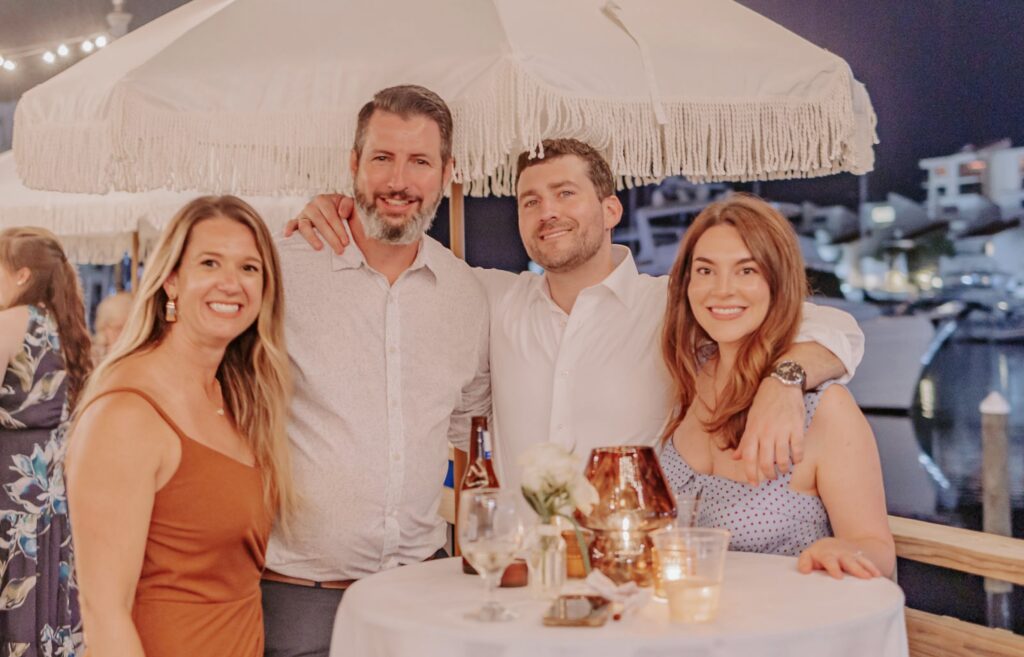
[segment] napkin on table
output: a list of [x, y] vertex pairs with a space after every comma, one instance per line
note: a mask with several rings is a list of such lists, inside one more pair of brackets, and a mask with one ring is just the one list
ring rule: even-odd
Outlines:
[[595, 569], [584, 579], [585, 583], [599, 594], [615, 603], [622, 605], [620, 614], [623, 619], [632, 612], [644, 606], [649, 600], [651, 596], [651, 591], [640, 588], [634, 581], [618, 585], [603, 573]]

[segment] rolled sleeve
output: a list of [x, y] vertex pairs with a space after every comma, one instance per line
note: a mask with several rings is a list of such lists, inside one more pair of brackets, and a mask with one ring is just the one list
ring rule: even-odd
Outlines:
[[865, 340], [864, 335], [856, 321], [850, 314], [835, 308], [804, 302], [803, 307], [803, 321], [795, 342], [814, 342], [823, 346], [833, 353], [843, 364], [846, 372], [839, 382], [846, 383], [852, 378], [863, 357]]

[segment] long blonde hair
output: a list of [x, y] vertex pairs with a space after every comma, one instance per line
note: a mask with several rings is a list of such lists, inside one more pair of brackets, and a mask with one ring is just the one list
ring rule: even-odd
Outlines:
[[794, 342], [802, 317], [802, 303], [808, 291], [803, 262], [794, 231], [785, 218], [769, 204], [752, 195], [738, 194], [705, 208], [688, 228], [669, 277], [668, 296], [662, 338], [662, 354], [672, 380], [677, 405], [661, 439], [669, 440], [683, 420], [690, 405], [696, 398], [696, 380], [700, 365], [700, 349], [713, 341], [696, 319], [688, 298], [694, 248], [698, 241], [709, 228], [720, 225], [734, 226], [759, 267], [770, 289], [769, 309], [761, 325], [743, 341], [725, 387], [703, 428], [710, 434], [721, 436], [721, 448], [736, 448], [744, 429], [748, 411], [762, 379], [767, 376], [773, 363]]
[[221, 217], [239, 222], [251, 230], [263, 263], [263, 294], [258, 319], [228, 345], [216, 375], [223, 389], [224, 400], [242, 436], [254, 453], [264, 481], [264, 499], [268, 509], [274, 510], [283, 527], [295, 503], [288, 444], [285, 427], [291, 386], [290, 370], [284, 343], [284, 307], [280, 263], [269, 231], [255, 210], [239, 198], [227, 195], [199, 197], [185, 205], [170, 222], [145, 264], [145, 271], [122, 334], [107, 357], [96, 369], [85, 390], [82, 407], [103, 389], [105, 378], [118, 363], [131, 355], [151, 350], [161, 342], [169, 329], [164, 311], [168, 298], [162, 285], [178, 268], [193, 228], [203, 220]]
[[89, 334], [86, 325], [81, 287], [74, 268], [67, 258], [57, 237], [45, 229], [33, 227], [16, 227], [0, 231], [0, 263], [13, 272], [27, 267], [31, 274], [24, 288], [11, 305], [37, 305], [45, 308], [53, 317], [56, 323], [67, 380], [67, 392], [68, 408], [73, 409], [92, 367]]

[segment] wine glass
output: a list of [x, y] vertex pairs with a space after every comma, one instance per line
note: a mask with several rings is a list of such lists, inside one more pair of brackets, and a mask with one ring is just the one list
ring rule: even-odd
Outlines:
[[517, 497], [510, 491], [497, 488], [464, 489], [460, 495], [458, 515], [458, 531], [459, 545], [463, 554], [484, 580], [486, 588], [485, 602], [480, 609], [466, 616], [470, 618], [486, 622], [511, 620], [517, 615], [498, 603], [495, 597], [495, 591], [505, 570], [513, 560], [523, 541], [523, 525], [519, 514]]

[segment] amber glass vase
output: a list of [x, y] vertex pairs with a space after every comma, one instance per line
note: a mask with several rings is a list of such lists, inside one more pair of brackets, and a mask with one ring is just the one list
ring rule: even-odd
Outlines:
[[645, 446], [624, 446], [593, 449], [585, 473], [598, 492], [599, 500], [587, 516], [577, 515], [580, 524], [594, 532], [591, 554], [594, 565], [615, 582], [622, 583], [633, 581], [642, 586], [651, 586], [652, 580], [651, 543], [649, 533], [670, 524], [676, 516], [676, 508], [674, 499], [653, 448]]

